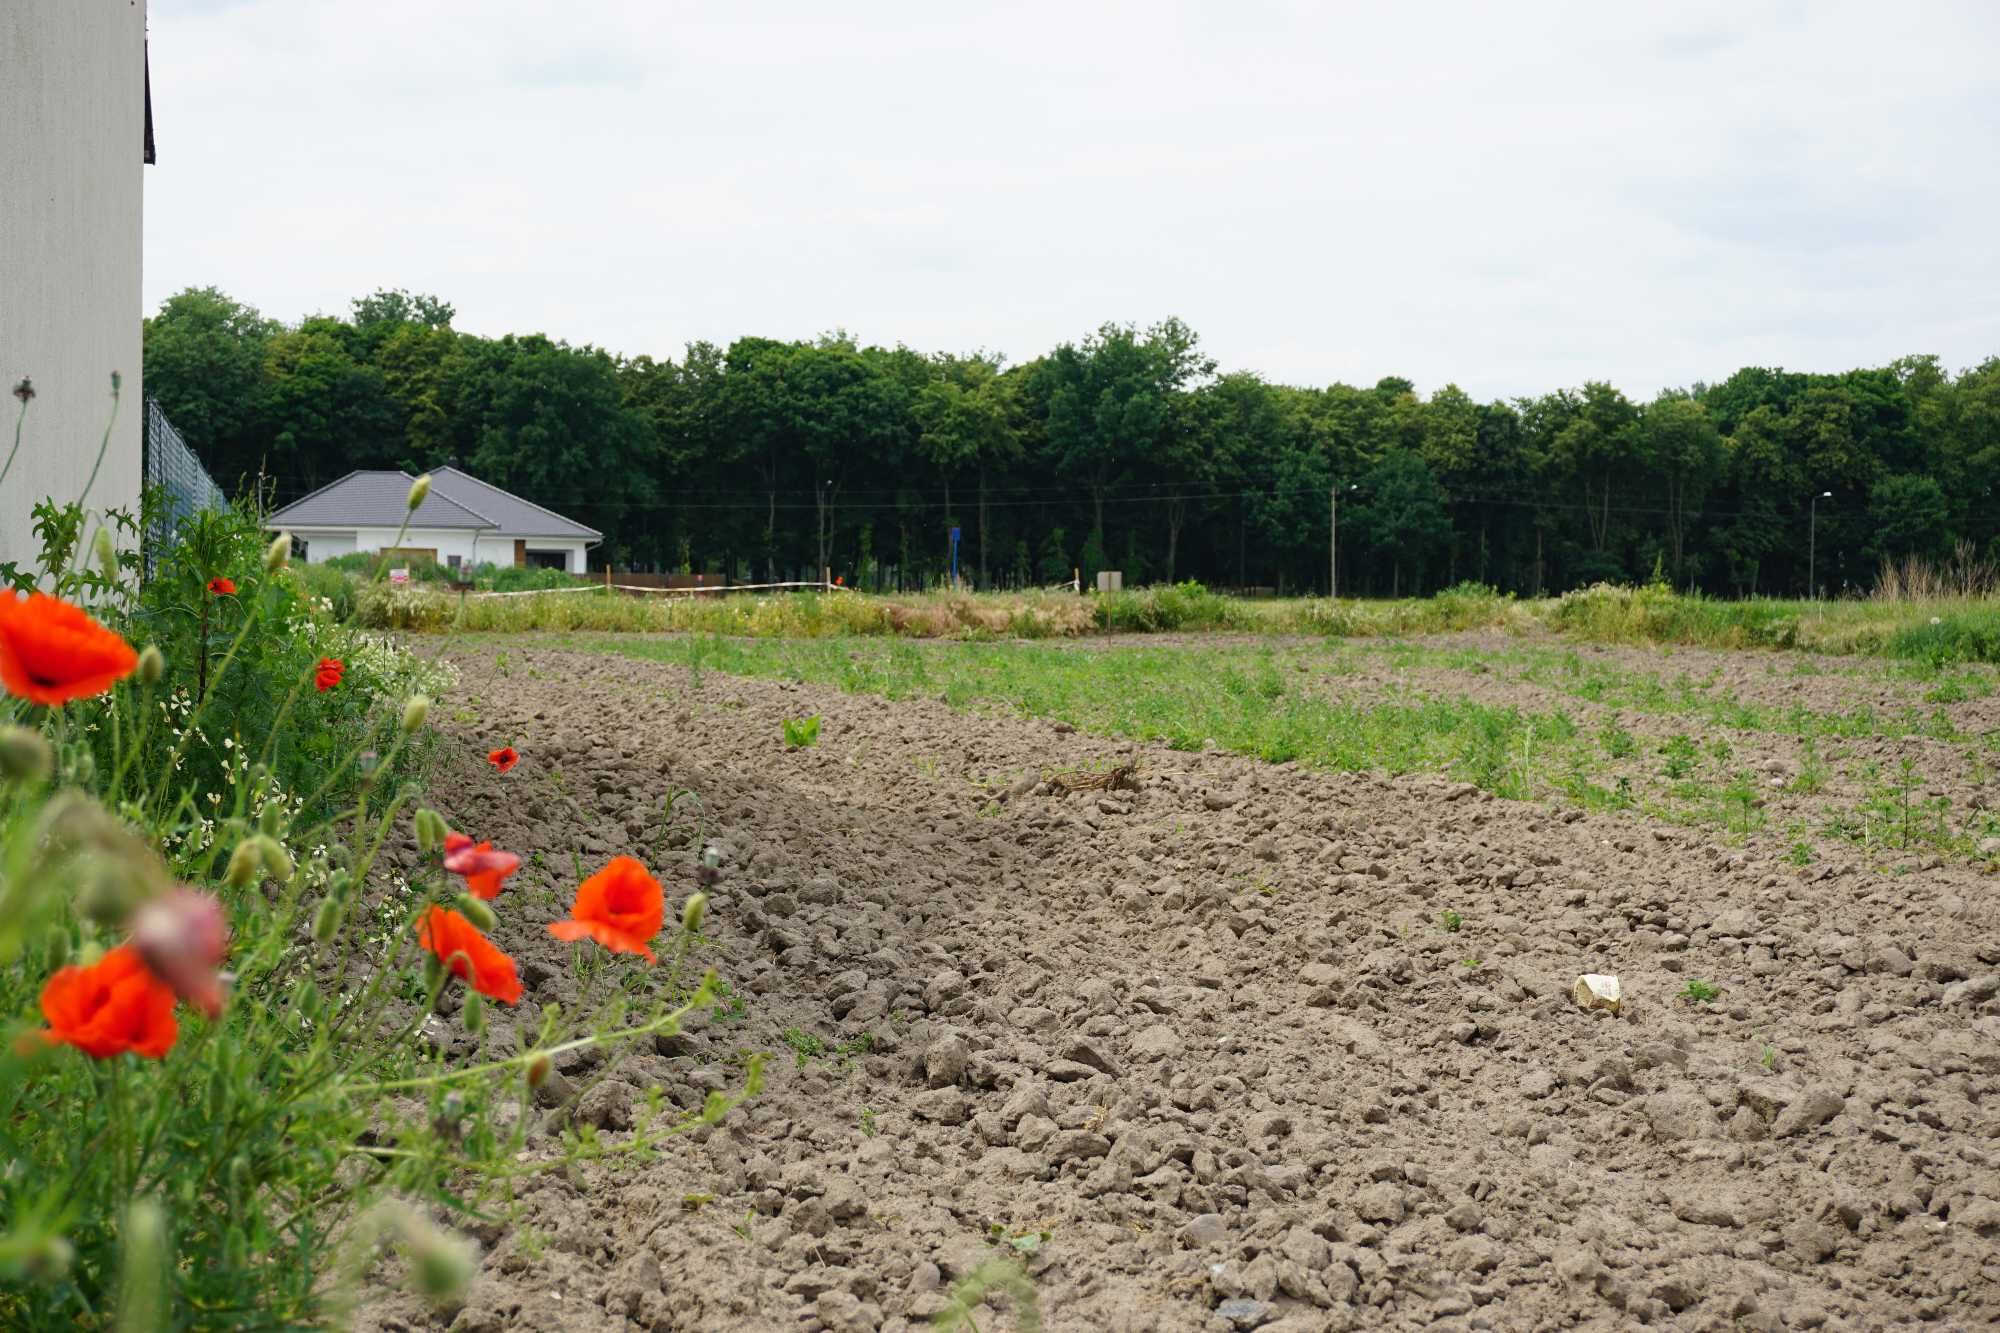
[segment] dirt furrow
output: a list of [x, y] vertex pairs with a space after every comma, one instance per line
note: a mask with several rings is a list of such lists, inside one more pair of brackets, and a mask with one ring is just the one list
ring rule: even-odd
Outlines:
[[[1989, 880], [1968, 867], [1933, 866], [1893, 878], [1835, 858], [1795, 870], [1775, 836], [1722, 847], [1698, 832], [1500, 801], [1457, 784], [1325, 774], [1227, 756], [1127, 747], [1040, 722], [971, 717], [926, 700], [900, 703], [624, 660], [520, 648], [462, 653], [461, 742], [441, 804], [456, 825], [540, 859], [510, 886], [499, 941], [523, 959], [533, 1007], [577, 1000], [565, 952], [540, 929], [568, 901], [573, 863], [631, 851], [683, 890], [699, 844], [719, 846], [726, 877], [709, 910], [715, 963], [743, 1002], [625, 1066], [581, 1108], [614, 1141], [651, 1088], [686, 1106], [734, 1077], [738, 1051], [776, 1050], [770, 1089], [677, 1157], [540, 1176], [514, 1223], [488, 1228], [485, 1267], [463, 1307], [434, 1317], [391, 1295], [371, 1307], [376, 1327], [901, 1329], [922, 1325], [996, 1248], [1026, 1264], [1051, 1329], [1450, 1327], [1863, 1327], [1989, 1324], [2000, 1312], [2000, 1178], [1991, 1147], [2000, 1130], [2000, 948]], [[1039, 777], [1137, 756], [1139, 790], [1048, 795]], [[1619, 973], [1629, 1004], [1617, 1019], [1575, 1009], [1567, 989], [1583, 971]], [[781, 718], [823, 715], [815, 747], [786, 751]], [[475, 757], [505, 740], [523, 765], [503, 778]], [[995, 1296], [978, 1327], [1009, 1327], [1009, 1300]], [[1719, 988], [1709, 1004], [1675, 998], [1692, 978]]]

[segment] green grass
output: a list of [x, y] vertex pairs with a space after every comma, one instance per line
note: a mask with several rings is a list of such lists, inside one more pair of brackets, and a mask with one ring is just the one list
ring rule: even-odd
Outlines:
[[1264, 759], [1338, 771], [1444, 772], [1506, 796], [1534, 795], [1538, 773], [1556, 757], [1581, 749], [1575, 724], [1560, 712], [1542, 713], [1414, 694], [1361, 704], [1303, 691], [1287, 680], [1274, 651], [1247, 647], [1075, 649], [1031, 645], [946, 644], [925, 646], [867, 639], [783, 641], [691, 637], [667, 640], [601, 638], [569, 644], [736, 675], [813, 682], [888, 698], [939, 697], [958, 709], [989, 708], [1021, 716], [1065, 721], [1089, 731], [1197, 752], [1208, 745]]

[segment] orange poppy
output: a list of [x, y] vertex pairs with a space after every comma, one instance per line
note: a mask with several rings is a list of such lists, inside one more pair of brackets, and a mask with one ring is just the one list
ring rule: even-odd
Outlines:
[[463, 915], [453, 910], [432, 906], [417, 920], [419, 945], [440, 958], [452, 974], [469, 983], [479, 994], [508, 1005], [517, 1003], [524, 992], [513, 959], [498, 948]]
[[556, 938], [571, 942], [590, 937], [608, 950], [642, 955], [649, 964], [656, 959], [647, 942], [660, 931], [664, 918], [664, 894], [661, 886], [634, 857], [618, 856], [579, 886], [569, 919], [553, 923], [547, 928]]
[[72, 699], [101, 695], [137, 668], [138, 655], [122, 637], [100, 624], [80, 608], [37, 591], [22, 598], [10, 593], [0, 594], [0, 683], [9, 693], [43, 705], [58, 706]]
[[344, 673], [344, 662], [337, 658], [322, 658], [318, 664], [315, 675], [315, 687], [323, 694], [339, 684]]
[[513, 853], [494, 850], [491, 842], [474, 843], [470, 837], [456, 831], [446, 834], [444, 866], [447, 871], [464, 877], [469, 891], [478, 899], [489, 900], [496, 898], [503, 886], [503, 881], [517, 871], [520, 865], [520, 858]]
[[161, 1059], [177, 1040], [174, 991], [149, 971], [135, 949], [128, 945], [113, 949], [91, 966], [64, 966], [47, 981], [41, 994], [41, 1009], [50, 1026], [40, 1034], [48, 1044], [70, 1044], [100, 1060], [128, 1051], [148, 1059]]
[[207, 592], [217, 596], [233, 596], [237, 591], [237, 587], [231, 579], [219, 576], [210, 580], [207, 585]]
[[489, 752], [488, 760], [499, 772], [504, 773], [509, 771], [518, 764], [520, 756], [512, 746], [506, 746]]

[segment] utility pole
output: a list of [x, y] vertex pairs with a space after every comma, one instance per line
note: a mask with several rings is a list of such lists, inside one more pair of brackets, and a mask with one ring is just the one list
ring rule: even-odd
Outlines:
[[1813, 495], [1809, 501], [1809, 597], [1816, 601], [1818, 596], [1816, 585], [1816, 502], [1818, 498], [1832, 498], [1830, 490]]
[[[1330, 599], [1337, 598], [1337, 505], [1339, 490], [1338, 482], [1329, 487], [1330, 531], [1329, 554], [1329, 569]], [[1357, 487], [1350, 483], [1348, 489], [1351, 493]]]

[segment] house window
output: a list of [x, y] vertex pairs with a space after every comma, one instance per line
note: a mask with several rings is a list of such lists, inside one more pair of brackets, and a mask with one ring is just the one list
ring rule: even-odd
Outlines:
[[302, 561], [307, 558], [308, 550], [308, 542], [302, 538], [295, 536], [291, 540], [291, 558]]
[[530, 548], [525, 552], [525, 559], [528, 567], [553, 569], [566, 571], [568, 567], [568, 553], [564, 550], [538, 550]]

